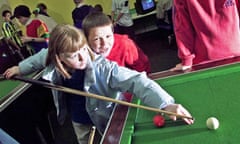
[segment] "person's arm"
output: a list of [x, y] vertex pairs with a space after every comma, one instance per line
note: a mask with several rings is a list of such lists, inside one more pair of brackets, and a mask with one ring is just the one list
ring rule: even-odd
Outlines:
[[116, 19], [115, 21], [114, 19], [114, 25], [116, 25], [123, 15], [123, 13], [119, 13]]
[[[113, 79], [118, 81], [117, 83], [113, 82], [112, 84], [117, 84], [114, 86], [119, 87], [124, 87], [124, 90], [129, 92], [141, 99], [141, 101], [145, 104], [151, 107], [154, 107], [179, 114], [191, 117], [190, 113], [180, 104], [175, 104], [173, 97], [166, 92], [161, 86], [154, 81], [150, 79], [145, 75], [143, 74], [139, 74], [132, 71], [130, 71], [126, 73], [126, 70], [121, 70], [121, 68], [119, 68], [119, 75], [116, 75], [116, 72], [114, 76], [119, 77], [119, 79]], [[184, 121], [188, 124], [192, 124], [194, 121], [191, 119], [183, 118]], [[170, 118], [175, 121], [177, 117], [173, 115], [169, 115]]]
[[187, 6], [187, 1], [185, 0], [177, 1], [179, 0], [174, 0], [174, 15], [173, 19], [174, 23], [174, 29], [177, 43], [178, 47], [178, 55], [182, 62], [173, 69], [171, 70], [184, 70], [181, 68], [186, 67], [188, 67], [187, 68], [192, 66], [192, 62], [195, 56], [194, 50], [195, 42], [195, 34], [194, 29], [189, 12], [190, 10], [187, 8], [190, 6]]
[[36, 42], [46, 42], [46, 38], [39, 37], [38, 39], [38, 37], [34, 37], [22, 36], [21, 39], [23, 43]]
[[156, 8], [156, 15], [158, 19], [164, 19], [164, 13], [165, 11], [163, 7], [164, 7], [163, 2], [163, 0], [158, 0], [158, 2]]
[[9, 38], [11, 37], [11, 33], [9, 29], [9, 24], [7, 22], [3, 22], [2, 27], [2, 33], [4, 37]]
[[[162, 109], [176, 113], [188, 116], [191, 116], [189, 112], [182, 106], [179, 104], [175, 104], [173, 97], [168, 94], [165, 90], [161, 88], [161, 86], [154, 81], [148, 78], [145, 74], [134, 71], [131, 70], [124, 67], [119, 67], [116, 63], [107, 61], [106, 59], [106, 63], [104, 64], [104, 68], [99, 69], [100, 75], [109, 78], [108, 80], [107, 80], [111, 88], [124, 92], [129, 92], [141, 99], [146, 105], [157, 108]], [[193, 120], [184, 118], [183, 120], [188, 124], [192, 124]], [[171, 119], [176, 120], [176, 116], [170, 116]], [[106, 69], [108, 69], [108, 72], [106, 72]]]
[[5, 144], [21, 144], [18, 142], [12, 137], [0, 128], [0, 143]]
[[26, 75], [42, 69], [45, 68], [45, 62], [47, 54], [48, 49], [42, 49], [41, 51], [35, 54], [20, 62], [18, 66], [14, 66], [12, 67], [7, 69], [3, 74], [6, 78], [10, 78], [15, 75]]
[[112, 11], [111, 13], [111, 17], [112, 23], [114, 23], [115, 13], [115, 11]]
[[117, 24], [125, 13], [129, 13], [129, 4], [128, 0], [125, 0], [121, 8], [120, 12], [117, 16], [117, 17], [114, 21], [114, 25], [116, 25], [116, 22]]
[[42, 69], [45, 68], [46, 65], [45, 64], [48, 51], [48, 49], [42, 49], [42, 50], [30, 57], [24, 60], [19, 63], [20, 73], [25, 75], [28, 74], [29, 74]]
[[157, 4], [156, 11], [157, 9], [157, 18], [160, 19], [164, 19], [165, 18], [165, 14], [168, 10], [172, 9], [173, 3], [173, 1], [171, 0], [159, 0]]
[[111, 11], [112, 9], [111, 13], [111, 17], [112, 23], [114, 23], [115, 13], [116, 11], [115, 2], [116, 1], [112, 0], [112, 6]]

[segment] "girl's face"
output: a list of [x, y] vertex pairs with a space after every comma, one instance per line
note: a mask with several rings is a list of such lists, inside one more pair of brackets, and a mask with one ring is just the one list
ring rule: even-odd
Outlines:
[[76, 69], [80, 69], [82, 70], [86, 68], [87, 67], [88, 59], [88, 52], [87, 45], [83, 46], [85, 47], [79, 49], [79, 50], [75, 52], [71, 52], [63, 53], [59, 55], [61, 61], [65, 63], [69, 68]]
[[106, 57], [108, 56], [113, 46], [114, 42], [114, 38], [113, 34], [112, 27], [111, 25], [107, 25], [105, 26], [97, 27], [93, 28], [89, 31], [88, 42], [91, 48], [94, 52], [103, 56]]

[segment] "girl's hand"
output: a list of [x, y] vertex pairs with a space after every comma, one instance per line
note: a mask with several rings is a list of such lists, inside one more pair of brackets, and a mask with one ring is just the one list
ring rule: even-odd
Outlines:
[[[170, 112], [176, 113], [180, 115], [184, 115], [190, 117], [192, 117], [190, 113], [180, 104], [171, 104], [167, 106], [163, 109]], [[183, 118], [182, 119], [188, 124], [193, 124], [194, 122], [194, 120], [193, 119]], [[169, 115], [169, 118], [175, 121], [177, 120], [177, 117], [173, 115]]]
[[4, 77], [8, 79], [14, 76], [15, 75], [20, 75], [20, 71], [18, 66], [14, 66], [10, 68], [9, 68], [3, 73]]

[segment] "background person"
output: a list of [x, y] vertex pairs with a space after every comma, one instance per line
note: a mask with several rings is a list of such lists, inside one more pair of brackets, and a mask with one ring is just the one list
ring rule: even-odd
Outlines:
[[47, 48], [48, 46], [49, 32], [47, 27], [45, 23], [38, 19], [32, 19], [30, 10], [27, 6], [23, 5], [18, 5], [14, 10], [14, 14], [12, 18], [16, 17], [20, 23], [26, 27], [26, 36], [22, 36], [21, 38], [22, 42], [27, 44], [33, 49], [33, 53], [37, 53], [38, 52], [43, 48]]
[[57, 25], [57, 23], [52, 17], [48, 16], [45, 15], [40, 12], [41, 10], [39, 8], [35, 8], [32, 13], [36, 16], [34, 17], [42, 21], [46, 24], [47, 27], [49, 32], [51, 32], [53, 28]]
[[131, 15], [129, 9], [129, 1], [127, 0], [112, 0], [112, 11], [111, 15], [112, 21], [114, 25], [114, 32], [120, 34], [127, 34], [130, 38], [134, 40], [135, 38], [135, 36], [133, 26], [133, 21], [131, 17]]
[[82, 29], [82, 22], [86, 15], [90, 13], [90, 12], [95, 9], [90, 5], [86, 5], [84, 2], [84, 0], [73, 0], [73, 3], [74, 1], [76, 7], [75, 8], [72, 12], [72, 17], [75, 28], [76, 27], [80, 29]]
[[11, 11], [7, 10], [5, 10], [2, 12], [2, 16], [4, 23], [3, 21], [2, 30], [3, 36], [10, 39], [14, 42], [20, 47], [23, 47], [23, 44], [20, 38], [20, 36], [19, 32], [16, 28], [14, 24], [11, 20], [12, 15]]
[[176, 67], [172, 68], [173, 71], [178, 70], [184, 70], [189, 68], [193, 65], [222, 59], [236, 56], [240, 56], [240, 35], [239, 20], [239, 16], [237, 8], [235, 1], [231, 0], [203, 0], [199, 1], [189, 0], [174, 0], [174, 27], [177, 45], [178, 47], [178, 55], [181, 60], [181, 63], [176, 65]]

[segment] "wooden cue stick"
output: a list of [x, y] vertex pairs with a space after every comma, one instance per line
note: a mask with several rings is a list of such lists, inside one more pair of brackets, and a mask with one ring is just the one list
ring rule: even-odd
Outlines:
[[84, 96], [97, 99], [111, 102], [127, 106], [131, 107], [144, 109], [146, 110], [153, 111], [158, 113], [162, 113], [170, 115], [174, 115], [174, 116], [182, 118], [193, 119], [193, 117], [185, 116], [186, 115], [181, 115], [176, 113], [163, 110], [156, 108], [149, 107], [147, 106], [139, 105], [131, 103], [128, 102], [115, 99], [104, 96], [99, 95], [91, 93], [89, 93], [74, 89], [58, 85], [52, 84], [52, 83], [35, 80], [28, 78], [17, 76], [15, 76], [11, 79], [16, 80], [17, 80], [33, 84], [35, 84], [43, 86], [47, 88], [50, 88], [56, 90], [73, 94]]
[[94, 140], [94, 138], [96, 130], [96, 126], [92, 126], [89, 137], [88, 144], [93, 144]]

